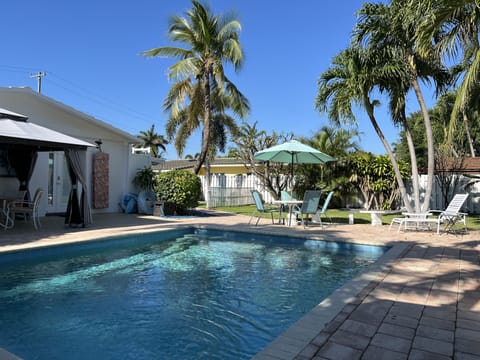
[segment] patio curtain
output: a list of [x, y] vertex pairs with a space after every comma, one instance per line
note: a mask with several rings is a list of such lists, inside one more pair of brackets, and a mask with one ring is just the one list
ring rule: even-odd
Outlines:
[[80, 204], [79, 206], [77, 187], [78, 179], [72, 166], [70, 161], [67, 161], [69, 177], [72, 185], [68, 200], [66, 213], [65, 220], [65, 224], [72, 226], [84, 226], [84, 220], [82, 215], [80, 211]]
[[34, 149], [30, 148], [15, 148], [13, 149], [9, 149], [8, 153], [8, 157], [10, 164], [14, 169], [17, 177], [20, 182], [19, 191], [26, 191], [25, 198], [24, 200], [30, 200], [29, 186], [29, 182], [31, 178], [36, 163], [37, 157], [37, 153]]
[[[72, 226], [76, 224], [80, 220], [82, 226], [84, 226], [92, 223], [92, 218], [88, 198], [88, 194], [84, 172], [82, 170], [79, 151], [72, 149], [66, 149], [65, 152], [68, 164], [69, 164], [69, 172], [71, 169], [72, 184], [72, 188], [67, 206], [66, 223]], [[77, 182], [81, 183], [82, 189], [79, 207], [79, 216], [74, 214], [75, 208], [74, 202], [77, 201], [77, 206], [78, 204]]]

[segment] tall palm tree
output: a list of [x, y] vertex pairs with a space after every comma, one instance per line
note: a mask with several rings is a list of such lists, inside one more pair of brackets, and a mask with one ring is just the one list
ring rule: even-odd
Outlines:
[[[389, 5], [378, 3], [364, 3], [358, 13], [359, 17], [354, 33], [355, 41], [359, 44], [364, 44], [370, 49], [383, 55], [382, 63], [387, 64], [393, 62], [399, 65], [398, 69], [403, 68], [403, 72], [394, 74], [393, 82], [384, 83], [383, 87], [390, 95], [390, 106], [395, 121], [401, 120], [408, 137], [409, 132], [405, 114], [405, 103], [408, 91], [412, 88], [419, 104], [424, 121], [427, 144], [427, 185], [425, 193], [425, 200], [420, 210], [419, 207], [419, 190], [415, 189], [415, 195], [416, 211], [424, 211], [428, 210], [433, 187], [435, 162], [434, 142], [431, 123], [428, 111], [420, 85], [420, 81], [428, 82], [435, 81], [437, 92], [443, 91], [449, 83], [449, 75], [447, 70], [443, 67], [439, 58], [434, 56], [434, 51], [420, 53], [414, 39], [416, 25], [423, 17], [426, 10], [422, 2], [412, 3], [407, 7], [404, 0], [392, 0]], [[413, 144], [410, 137], [409, 145], [412, 167], [416, 164]], [[413, 178], [414, 182], [419, 177], [414, 174]]]
[[185, 13], [185, 17], [175, 16], [171, 18], [168, 35], [171, 41], [184, 44], [187, 48], [172, 47], [168, 46], [156, 48], [143, 52], [143, 56], [160, 56], [173, 57], [181, 60], [169, 67], [168, 76], [170, 80], [175, 81], [164, 101], [164, 110], [171, 112], [166, 128], [168, 137], [175, 137], [175, 146], [180, 156], [185, 146], [186, 139], [191, 136], [196, 129], [202, 126], [202, 139], [200, 155], [195, 166], [195, 174], [199, 172], [209, 153], [213, 150], [211, 144], [212, 140], [220, 138], [221, 134], [210, 134], [219, 126], [218, 115], [225, 121], [222, 126], [227, 126], [232, 118], [228, 118], [225, 113], [228, 109], [242, 118], [250, 111], [248, 101], [224, 73], [224, 63], [231, 63], [236, 71], [242, 66], [244, 56], [239, 40], [240, 23], [231, 15], [213, 15], [208, 7], [195, 0], [191, 0], [193, 7]]
[[[358, 46], [352, 46], [341, 52], [333, 59], [331, 67], [321, 74], [318, 83], [318, 91], [315, 101], [315, 106], [318, 111], [327, 113], [330, 120], [338, 125], [342, 122], [352, 123], [356, 121], [353, 111], [352, 104], [360, 104], [366, 111], [370, 121], [383, 145], [391, 161], [401, 195], [404, 200], [408, 199], [407, 193], [398, 162], [374, 114], [375, 107], [379, 104], [378, 100], [371, 98], [371, 94], [378, 85], [386, 83], [386, 76], [390, 71], [391, 64], [386, 64], [382, 67], [378, 61], [378, 57]], [[405, 200], [405, 206], [409, 212], [413, 211], [409, 202]]]
[[159, 146], [163, 151], [167, 151], [165, 145], [169, 143], [164, 139], [163, 135], [156, 134], [153, 123], [149, 130], [145, 131], [140, 131], [140, 133], [137, 137], [143, 142], [137, 146], [140, 147], [149, 148], [152, 156], [158, 157], [158, 150]]
[[441, 55], [446, 55], [454, 61], [460, 61], [462, 80], [451, 115], [449, 130], [449, 142], [453, 140], [453, 134], [459, 118], [466, 120], [466, 116], [458, 116], [467, 110], [472, 97], [472, 92], [479, 87], [480, 73], [480, 45], [479, 41], [480, 23], [480, 7], [478, 1], [474, 0], [423, 0], [428, 9], [428, 15], [417, 28], [416, 39], [421, 51], [427, 54], [433, 41], [436, 48]]

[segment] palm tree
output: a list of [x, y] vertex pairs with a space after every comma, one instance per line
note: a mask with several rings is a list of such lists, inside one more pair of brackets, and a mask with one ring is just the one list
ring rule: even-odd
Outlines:
[[[338, 125], [342, 122], [352, 123], [356, 121], [352, 107], [353, 103], [361, 105], [366, 111], [370, 121], [387, 152], [392, 164], [402, 198], [407, 199], [407, 193], [398, 162], [376, 119], [374, 111], [379, 102], [370, 97], [374, 89], [387, 81], [385, 74], [389, 73], [391, 64], [382, 65], [378, 61], [378, 57], [358, 46], [351, 46], [335, 57], [330, 68], [320, 75], [318, 82], [318, 91], [315, 101], [315, 106], [318, 111], [327, 113], [331, 121]], [[409, 202], [405, 200], [405, 206], [409, 212], [413, 211]]]
[[[298, 180], [297, 189], [305, 190], [315, 188], [330, 189], [334, 189], [345, 197], [350, 193], [351, 186], [348, 180], [349, 174], [348, 160], [351, 154], [360, 150], [360, 144], [358, 143], [359, 133], [356, 128], [348, 129], [330, 126], [324, 126], [308, 138], [301, 138], [300, 141], [318, 150], [328, 154], [337, 160], [329, 164], [329, 166], [320, 166], [317, 164], [306, 164], [296, 171], [297, 175], [301, 174], [304, 176], [297, 176]], [[304, 192], [300, 190], [300, 193]]]
[[[433, 51], [420, 53], [414, 40], [416, 24], [422, 19], [426, 11], [421, 2], [415, 3], [405, 6], [405, 0], [392, 0], [390, 5], [365, 3], [359, 11], [359, 19], [355, 28], [354, 35], [356, 44], [365, 44], [368, 49], [382, 55], [381, 62], [385, 65], [395, 63], [398, 67], [394, 71], [387, 69], [392, 77], [380, 87], [390, 94], [390, 107], [394, 121], [400, 121], [406, 131], [413, 171], [415, 201], [416, 211], [428, 211], [431, 194], [433, 189], [435, 162], [434, 142], [430, 118], [420, 85], [420, 80], [426, 82], [435, 81], [437, 93], [444, 90], [449, 82], [449, 74]], [[414, 183], [418, 177], [415, 173], [416, 161], [414, 146], [410, 136], [405, 114], [405, 105], [407, 93], [410, 89], [414, 90], [424, 120], [427, 143], [427, 184], [424, 203], [420, 210], [418, 183]]]
[[[459, 56], [462, 56], [459, 67], [464, 78], [458, 90], [456, 100], [451, 115], [449, 130], [449, 142], [453, 141], [453, 134], [458, 120], [467, 109], [472, 97], [472, 93], [478, 86], [480, 78], [480, 46], [479, 42], [480, 8], [477, 0], [424, 0], [425, 5], [429, 10], [429, 15], [417, 28], [416, 39], [422, 53], [429, 53], [431, 44], [435, 42], [436, 49], [442, 55], [446, 55], [454, 60], [459, 60]], [[464, 121], [469, 119], [463, 116]]]
[[154, 127], [153, 123], [151, 127], [148, 131], [140, 131], [140, 135], [136, 136], [143, 142], [135, 147], [140, 147], [149, 148], [153, 157], [158, 157], [158, 150], [159, 146], [163, 151], [167, 151], [165, 145], [169, 143], [164, 139], [164, 137], [156, 133]]
[[164, 101], [164, 109], [171, 114], [166, 126], [167, 134], [169, 138], [175, 137], [175, 147], [181, 157], [186, 141], [197, 128], [202, 127], [202, 139], [200, 155], [195, 166], [195, 174], [199, 172], [208, 155], [212, 153], [218, 142], [212, 147], [211, 142], [222, 138], [222, 134], [212, 134], [212, 131], [231, 126], [233, 119], [224, 114], [228, 109], [242, 118], [250, 111], [248, 101], [228, 78], [224, 71], [224, 63], [231, 63], [235, 70], [239, 70], [243, 62], [243, 52], [240, 45], [238, 32], [242, 29], [240, 23], [231, 15], [213, 15], [208, 7], [201, 4], [197, 0], [192, 0], [192, 9], [188, 10], [185, 17], [175, 16], [171, 18], [168, 35], [171, 41], [184, 44], [187, 48], [172, 47], [168, 46], [156, 48], [143, 52], [143, 56], [160, 56], [173, 57], [181, 60], [169, 67], [168, 79], [175, 81]]

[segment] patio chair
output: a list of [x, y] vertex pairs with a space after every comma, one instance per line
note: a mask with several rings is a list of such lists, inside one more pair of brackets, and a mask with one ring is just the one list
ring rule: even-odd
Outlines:
[[250, 218], [249, 223], [250, 224], [252, 219], [257, 216], [257, 220], [255, 224], [257, 226], [261, 217], [261, 214], [265, 213], [271, 215], [272, 223], [273, 225], [274, 221], [273, 215], [275, 212], [279, 212], [279, 209], [275, 208], [276, 209], [266, 209], [260, 193], [256, 190], [251, 190], [251, 193], [255, 203], [256, 208], [252, 214]]
[[330, 191], [327, 196], [323, 204], [321, 209], [320, 209], [314, 214], [312, 218], [312, 222], [319, 223], [322, 227], [323, 225], [321, 217], [324, 216], [329, 219], [330, 223], [332, 223], [332, 220], [326, 213], [328, 209], [329, 204], [333, 196], [334, 192], [335, 191]]
[[430, 210], [428, 213], [438, 215], [437, 233], [439, 233], [440, 226], [441, 222], [445, 224], [444, 230], [448, 231], [452, 230], [454, 226], [458, 223], [463, 223], [465, 232], [467, 231], [466, 220], [467, 213], [460, 212], [461, 208], [468, 197], [468, 194], [456, 194], [452, 199], [446, 209], [442, 211], [440, 210]]
[[[466, 213], [460, 212], [461, 208], [468, 197], [468, 194], [456, 194], [452, 199], [445, 210], [431, 210], [425, 213], [413, 214], [408, 214], [403, 218], [394, 218], [390, 225], [390, 229], [395, 222], [399, 224], [398, 232], [403, 225], [406, 230], [408, 223], [413, 223], [417, 228], [421, 226], [425, 227], [431, 224], [437, 225], [437, 234], [439, 234], [441, 225], [445, 224], [444, 230], [448, 232], [458, 223], [463, 223], [465, 231], [467, 230], [466, 223]], [[438, 215], [435, 217], [429, 217], [433, 215]]]
[[[304, 195], [303, 202], [300, 209], [294, 212], [298, 219], [299, 217], [304, 228], [307, 226], [308, 219], [308, 215], [315, 215], [318, 210], [320, 198], [321, 190], [307, 190]], [[307, 218], [304, 217], [307, 216]]]
[[43, 188], [38, 188], [35, 193], [33, 200], [31, 202], [24, 200], [14, 200], [8, 204], [8, 212], [11, 219], [15, 219], [16, 215], [20, 215], [24, 217], [25, 221], [31, 218], [35, 229], [38, 230], [41, 225], [39, 218], [38, 209], [40, 199], [43, 193]]

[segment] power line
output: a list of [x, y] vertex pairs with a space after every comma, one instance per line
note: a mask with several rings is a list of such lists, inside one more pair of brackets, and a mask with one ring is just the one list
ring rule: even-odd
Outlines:
[[[58, 87], [65, 91], [92, 102], [120, 113], [124, 116], [127, 115], [131, 118], [134, 118], [140, 120], [146, 124], [150, 125], [154, 122], [151, 117], [134, 109], [95, 93], [90, 90], [60, 76], [54, 72], [48, 71], [49, 77], [48, 84], [50, 84]], [[41, 92], [41, 77], [46, 76], [46, 71], [40, 71], [37, 69], [32, 68], [8, 65], [0, 65], [0, 71], [4, 70], [9, 72], [20, 73], [38, 71], [38, 74], [30, 74], [30, 78], [37, 77], [38, 82], [37, 85], [37, 90]]]

